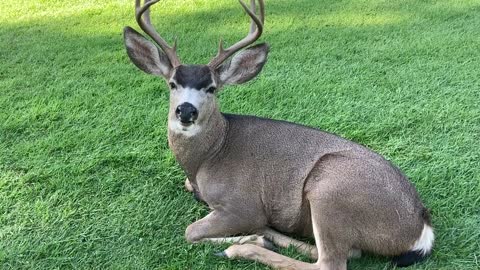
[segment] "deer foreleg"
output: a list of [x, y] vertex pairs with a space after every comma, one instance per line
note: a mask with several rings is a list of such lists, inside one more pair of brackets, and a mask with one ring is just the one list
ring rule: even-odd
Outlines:
[[[272, 229], [268, 228], [259, 232], [259, 234], [265, 236], [266, 239], [271, 241], [274, 244], [279, 247], [286, 248], [290, 246], [294, 247], [298, 252], [303, 254], [314, 260], [318, 260], [318, 251], [316, 246], [297, 240], [282, 234]], [[352, 259], [361, 257], [361, 250], [357, 249], [351, 249], [347, 258]]]
[[312, 264], [299, 261], [274, 252], [256, 245], [250, 244], [245, 244], [241, 245], [233, 245], [231, 246], [223, 252], [223, 255], [229, 258], [241, 258], [251, 260], [253, 260], [272, 267], [276, 269], [291, 270], [319, 270], [321, 267], [317, 264]]
[[282, 234], [272, 229], [268, 228], [258, 232], [266, 237], [265, 238], [273, 242], [276, 246], [280, 247], [285, 248], [292, 246], [299, 252], [307, 256], [312, 259], [317, 260], [318, 258], [318, 254], [316, 246], [297, 240]]
[[270, 241], [265, 238], [265, 236], [261, 235], [248, 235], [244, 236], [233, 237], [217, 238], [205, 238], [200, 241], [205, 242], [209, 242], [219, 244], [253, 244], [266, 248], [270, 250], [275, 250], [276, 248], [274, 244]]
[[[252, 227], [255, 228], [255, 224], [250, 223], [247, 219], [243, 219], [233, 215], [215, 210], [203, 218], [195, 222], [187, 227], [185, 235], [187, 241], [193, 243], [205, 240], [217, 238], [217, 241], [226, 240], [224, 238], [232, 235], [251, 232], [252, 231]], [[234, 238], [231, 240], [238, 240], [241, 238]]]

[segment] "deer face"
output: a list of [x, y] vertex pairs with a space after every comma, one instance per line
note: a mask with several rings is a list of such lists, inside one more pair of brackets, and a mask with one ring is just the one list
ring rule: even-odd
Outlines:
[[181, 65], [172, 71], [174, 72], [168, 81], [170, 89], [169, 129], [175, 132], [180, 132], [186, 134], [194, 134], [207, 124], [209, 115], [217, 108], [216, 103], [215, 94], [218, 84], [215, 79], [214, 72], [213, 73], [207, 65]]
[[[150, 22], [149, 13], [145, 13], [143, 20], [141, 13], [147, 11], [150, 6], [158, 1], [146, 1], [145, 6], [141, 8], [137, 0], [137, 20], [142, 29], [154, 39], [161, 48], [159, 48], [136, 31], [128, 26], [124, 30], [124, 37], [127, 53], [134, 64], [144, 72], [164, 78], [169, 86], [170, 90], [169, 129], [174, 132], [181, 133], [187, 136], [194, 135], [203, 129], [208, 123], [209, 116], [218, 109], [215, 95], [224, 85], [233, 84], [240, 84], [248, 81], [255, 77], [261, 70], [266, 61], [268, 52], [268, 45], [264, 43], [253, 46], [241, 51], [240, 50], [254, 42], [261, 35], [263, 24], [263, 15], [259, 20], [255, 15], [254, 4], [252, 4], [253, 11], [249, 10], [242, 1], [241, 3], [257, 27], [252, 27], [248, 36], [238, 43], [225, 50], [220, 43], [220, 49], [216, 57], [207, 65], [182, 65], [176, 55], [175, 46], [171, 47], [152, 29]], [[263, 14], [263, 3], [260, 0], [261, 14]]]

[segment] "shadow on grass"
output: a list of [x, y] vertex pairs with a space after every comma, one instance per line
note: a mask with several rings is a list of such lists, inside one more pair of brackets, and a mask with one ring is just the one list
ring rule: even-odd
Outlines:
[[[465, 18], [473, 16], [478, 13], [479, 5], [449, 5], [427, 1], [421, 2], [412, 0], [389, 3], [371, 1], [373, 5], [366, 8], [365, 3], [358, 4], [353, 1], [313, 1], [303, 0], [294, 2], [288, 1], [274, 1], [267, 4], [267, 18], [265, 34], [262, 39], [272, 43], [272, 53], [291, 52], [295, 54], [310, 52], [309, 47], [318, 50], [318, 43], [328, 46], [327, 42], [335, 42], [349, 34], [355, 39], [376, 41], [376, 37], [379, 33], [398, 30], [404, 31], [411, 27], [417, 28], [416, 34], [419, 38], [424, 33], [429, 31], [428, 22], [420, 18], [436, 18], [441, 25], [449, 25], [457, 18]], [[0, 34], [4, 42], [0, 43], [0, 55], [7, 65], [19, 64], [23, 61], [33, 65], [54, 65], [56, 56], [61, 56], [58, 62], [58, 66], [73, 65], [79, 61], [89, 60], [98, 66], [104, 60], [94, 59], [102, 54], [110, 54], [123, 51], [122, 28], [127, 25], [135, 26], [133, 12], [118, 12], [123, 17], [110, 13], [104, 14], [103, 9], [90, 9], [87, 14], [80, 14], [38, 19], [16, 23], [1, 23]], [[185, 58], [187, 63], [204, 63], [215, 54], [219, 37], [223, 37], [229, 45], [244, 36], [248, 28], [248, 18], [243, 14], [239, 5], [219, 5], [217, 9], [185, 11], [179, 16], [158, 8], [154, 10], [152, 17], [160, 33], [169, 41], [178, 36], [180, 56]], [[298, 55], [297, 59], [312, 58]]]

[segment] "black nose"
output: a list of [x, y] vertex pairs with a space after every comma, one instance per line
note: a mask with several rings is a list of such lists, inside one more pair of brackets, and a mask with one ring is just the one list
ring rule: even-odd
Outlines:
[[196, 120], [198, 116], [198, 111], [191, 103], [185, 102], [177, 107], [175, 112], [176, 114], [177, 119], [178, 119], [183, 123], [188, 123], [192, 122]]

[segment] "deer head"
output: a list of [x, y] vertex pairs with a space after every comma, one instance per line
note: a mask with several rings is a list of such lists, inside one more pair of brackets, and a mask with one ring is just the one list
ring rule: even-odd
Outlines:
[[129, 26], [124, 29], [124, 39], [128, 54], [132, 62], [140, 69], [147, 73], [162, 77], [167, 81], [170, 91], [169, 127], [174, 130], [194, 135], [194, 130], [200, 130], [212, 113], [218, 109], [215, 95], [224, 85], [245, 83], [255, 77], [261, 70], [266, 61], [268, 52], [268, 45], [264, 43], [248, 47], [256, 41], [262, 34], [264, 21], [264, 1], [259, 0], [260, 16], [256, 16], [255, 0], [251, 0], [250, 8], [240, 0], [238, 0], [251, 19], [250, 32], [240, 41], [225, 50], [221, 39], [217, 55], [206, 65], [189, 65], [181, 64], [176, 52], [176, 40], [172, 47], [156, 32], [150, 21], [150, 7], [160, 0], [146, 0], [142, 6], [140, 0], [136, 0], [136, 19], [140, 27], [160, 48], [155, 45]]

